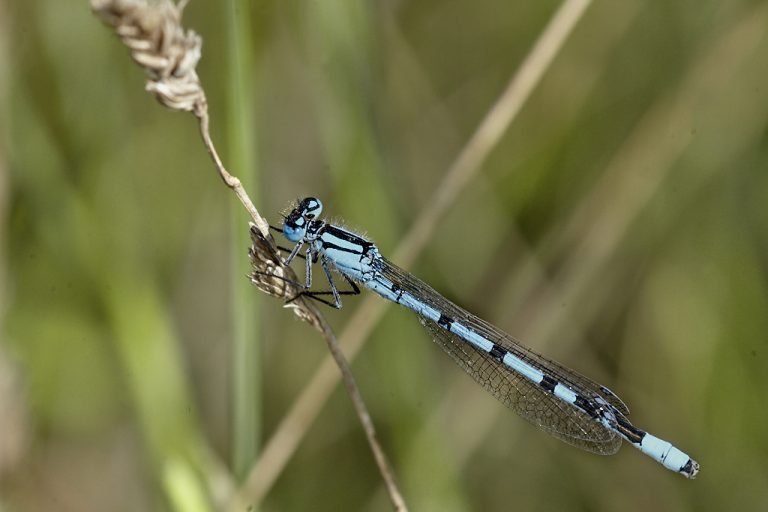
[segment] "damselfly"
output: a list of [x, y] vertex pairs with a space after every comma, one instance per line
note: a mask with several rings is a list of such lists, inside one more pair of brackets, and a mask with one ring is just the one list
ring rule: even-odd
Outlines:
[[[285, 218], [282, 229], [285, 237], [296, 244], [285, 261], [288, 265], [306, 245], [306, 294], [337, 308], [342, 307], [341, 295], [345, 293], [359, 294], [358, 282], [389, 300], [413, 310], [438, 344], [469, 374], [490, 393], [511, 409], [541, 429], [566, 442], [588, 451], [604, 455], [616, 453], [624, 439], [668, 469], [693, 479], [699, 470], [699, 464], [673, 445], [634, 426], [627, 418], [629, 410], [622, 400], [607, 388], [576, 372], [525, 347], [504, 332], [451, 302], [423, 282], [384, 258], [374, 243], [348, 230], [319, 219], [322, 209], [320, 200], [311, 197], [303, 199]], [[330, 292], [311, 292], [312, 266], [319, 260], [330, 285]], [[348, 292], [339, 292], [333, 280], [331, 269], [337, 270], [353, 288]], [[332, 295], [333, 301], [322, 299], [322, 294]]]

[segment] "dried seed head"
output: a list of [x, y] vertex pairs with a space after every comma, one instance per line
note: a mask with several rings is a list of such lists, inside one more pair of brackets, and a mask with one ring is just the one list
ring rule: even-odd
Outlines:
[[250, 231], [252, 245], [249, 249], [249, 255], [253, 269], [249, 277], [252, 283], [263, 292], [286, 301], [285, 306], [291, 308], [295, 314], [315, 327], [322, 330], [317, 311], [314, 307], [310, 307], [300, 295], [302, 289], [297, 283], [297, 277], [291, 267], [284, 265], [282, 258], [275, 248], [275, 243], [271, 236], [265, 237], [255, 225], [251, 224]]
[[202, 38], [191, 30], [184, 30], [180, 23], [184, 4], [175, 4], [169, 0], [161, 0], [150, 3], [146, 0], [91, 0], [92, 7], [104, 23], [113, 27], [125, 45], [130, 49], [132, 58], [143, 67], [149, 78], [145, 87], [164, 105], [175, 110], [199, 112], [206, 104], [205, 96], [195, 69], [201, 55]]

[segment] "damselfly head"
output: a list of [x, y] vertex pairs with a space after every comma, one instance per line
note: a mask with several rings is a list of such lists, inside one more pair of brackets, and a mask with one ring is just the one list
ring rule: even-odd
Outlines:
[[322, 204], [320, 200], [316, 198], [312, 197], [307, 197], [299, 202], [297, 209], [302, 212], [302, 216], [309, 220], [314, 219], [321, 214], [322, 210]]
[[322, 204], [320, 200], [312, 197], [301, 199], [298, 204], [284, 219], [283, 228], [283, 232], [286, 238], [293, 242], [298, 242], [302, 240], [305, 235], [309, 223], [322, 213]]

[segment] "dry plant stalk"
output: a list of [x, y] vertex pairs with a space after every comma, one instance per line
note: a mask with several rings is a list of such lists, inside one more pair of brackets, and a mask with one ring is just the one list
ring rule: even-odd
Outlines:
[[[147, 0], [91, 0], [92, 9], [106, 24], [112, 27], [125, 45], [130, 49], [132, 59], [144, 69], [148, 77], [146, 87], [160, 103], [172, 110], [192, 112], [198, 119], [203, 140], [220, 176], [228, 187], [233, 190], [253, 219], [251, 227], [252, 246], [249, 250], [253, 271], [250, 275], [251, 282], [263, 292], [286, 301], [285, 306], [291, 308], [297, 316], [320, 331], [340, 371], [396, 510], [408, 510], [394, 479], [394, 474], [377, 440], [372, 421], [351, 373], [351, 369], [338, 344], [335, 335], [314, 303], [301, 294], [303, 290], [293, 269], [285, 264], [269, 231], [269, 224], [258, 212], [238, 179], [226, 170], [210, 137], [208, 106], [205, 93], [196, 71], [196, 66], [201, 57], [202, 38], [192, 30], [185, 30], [180, 23], [186, 0], [176, 4], [169, 0], [159, 0], [150, 4]], [[254, 483], [250, 481], [232, 500], [232, 509], [241, 509], [243, 503], [250, 501], [249, 489]]]
[[146, 0], [91, 0], [92, 9], [106, 24], [112, 27], [131, 52], [132, 59], [144, 69], [148, 77], [146, 88], [164, 105], [172, 110], [189, 111], [195, 114], [200, 124], [201, 135], [222, 179], [233, 190], [265, 237], [269, 230], [269, 224], [258, 212], [242, 186], [239, 179], [229, 173], [224, 166], [210, 138], [208, 107], [205, 93], [196, 72], [196, 66], [201, 56], [202, 38], [192, 30], [185, 30], [181, 25], [181, 18], [186, 1], [176, 4], [168, 0], [160, 0], [151, 3]]
[[[206, 146], [222, 179], [238, 196], [251, 215], [254, 224], [262, 236], [261, 243], [255, 245], [250, 254], [255, 255], [263, 250], [264, 258], [252, 258], [254, 270], [261, 277], [251, 280], [258, 285], [271, 272], [284, 278], [283, 283], [296, 282], [296, 277], [291, 268], [283, 266], [281, 260], [272, 261], [271, 252], [276, 254], [277, 248], [269, 232], [269, 224], [258, 212], [237, 178], [228, 172], [221, 161], [210, 137], [208, 107], [206, 95], [196, 71], [196, 67], [201, 57], [202, 38], [192, 30], [185, 30], [180, 23], [185, 3], [175, 4], [169, 0], [162, 0], [151, 3], [146, 0], [92, 0], [92, 7], [102, 21], [113, 28], [122, 41], [130, 50], [132, 59], [143, 68], [147, 76], [146, 90], [153, 94], [160, 103], [172, 110], [192, 112], [198, 119]], [[322, 331], [319, 311], [300, 298], [287, 304], [301, 318]], [[258, 286], [263, 291], [278, 298], [287, 299], [296, 297], [297, 292], [286, 286], [280, 287]]]

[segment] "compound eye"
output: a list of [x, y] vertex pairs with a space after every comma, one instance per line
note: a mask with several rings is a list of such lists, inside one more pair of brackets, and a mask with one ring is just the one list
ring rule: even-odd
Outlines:
[[306, 228], [304, 218], [300, 217], [293, 219], [289, 217], [284, 223], [283, 228], [283, 234], [289, 241], [298, 242], [303, 238]]

